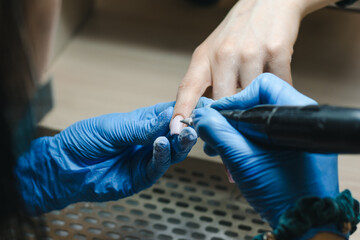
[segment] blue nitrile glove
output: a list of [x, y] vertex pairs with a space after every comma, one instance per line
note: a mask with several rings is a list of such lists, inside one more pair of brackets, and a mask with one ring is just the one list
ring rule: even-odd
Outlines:
[[[305, 196], [334, 197], [339, 193], [338, 181], [337, 154], [313, 154], [296, 151], [277, 151], [260, 147], [244, 137], [236, 128], [242, 126], [232, 122], [232, 126], [217, 110], [230, 109], [247, 109], [260, 104], [301, 105], [316, 104], [316, 102], [300, 93], [284, 81], [271, 74], [262, 74], [241, 92], [233, 96], [224, 98], [216, 101], [209, 107], [194, 110], [193, 114], [195, 127], [199, 135], [206, 143], [206, 151], [219, 154], [242, 193], [248, 201], [274, 229], [278, 225], [279, 217], [300, 198]], [[325, 231], [339, 233], [332, 227], [325, 227]], [[311, 235], [315, 234], [320, 229], [312, 229]], [[302, 239], [309, 239], [309, 234]]]
[[[180, 135], [169, 136], [169, 125], [173, 112], [174, 102], [158, 104], [154, 106], [143, 108], [127, 113], [117, 113], [105, 115], [77, 122], [54, 137], [43, 137], [33, 141], [30, 151], [22, 155], [19, 159], [15, 170], [19, 186], [26, 208], [31, 215], [35, 215], [57, 209], [61, 209], [69, 204], [81, 201], [104, 201], [115, 200], [129, 196], [151, 186], [164, 174], [171, 164], [184, 160], [188, 153], [196, 142], [197, 135], [194, 129], [188, 127], [183, 129]], [[202, 106], [201, 100], [198, 105]]]

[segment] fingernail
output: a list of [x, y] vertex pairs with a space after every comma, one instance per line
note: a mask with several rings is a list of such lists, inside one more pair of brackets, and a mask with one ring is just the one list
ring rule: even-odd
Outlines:
[[228, 169], [228, 168], [225, 167], [226, 174], [228, 178], [229, 183], [235, 183], [235, 182], [231, 174]]
[[177, 116], [171, 121], [170, 126], [170, 134], [172, 135], [176, 134], [180, 134], [181, 130], [185, 127], [183, 123], [179, 122], [184, 119], [182, 116], [179, 115]]

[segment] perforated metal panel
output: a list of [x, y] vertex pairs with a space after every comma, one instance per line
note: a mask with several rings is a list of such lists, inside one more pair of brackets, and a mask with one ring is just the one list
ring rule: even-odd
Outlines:
[[[186, 239], [211, 240], [236, 239], [249, 240], [259, 233], [271, 230], [260, 218], [241, 196], [235, 184], [229, 184], [224, 171], [224, 167], [220, 164], [188, 158], [187, 160], [173, 167], [151, 188], [131, 197], [117, 201], [104, 203], [80, 203], [69, 206], [61, 211], [54, 211], [43, 216], [47, 224], [43, 229], [48, 235], [47, 239], [90, 239], [95, 240], [99, 239], [148, 240], [182, 240]], [[30, 240], [33, 234], [28, 233]]]

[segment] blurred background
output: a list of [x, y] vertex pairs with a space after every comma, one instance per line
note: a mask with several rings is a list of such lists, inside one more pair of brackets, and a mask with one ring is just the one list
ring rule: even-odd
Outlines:
[[[234, 4], [236, 0], [221, 0], [208, 5], [185, 0], [176, 0], [172, 1], [162, 0], [149, 1], [145, 0], [75, 0], [59, 0], [58, 15], [52, 29], [51, 47], [48, 67], [40, 82], [45, 85], [51, 78], [53, 89], [54, 107], [38, 125], [43, 133], [52, 134], [65, 128], [78, 120], [113, 112], [124, 112], [162, 102], [175, 100], [177, 88], [188, 67], [193, 50], [214, 30]], [[346, 11], [330, 7], [314, 13], [304, 19], [295, 48], [292, 65], [294, 85], [300, 91], [321, 103], [360, 108], [360, 13], [356, 8], [352, 11]], [[341, 189], [347, 188], [351, 189], [356, 198], [360, 198], [359, 180], [360, 156], [352, 155], [340, 156], [339, 164]], [[219, 163], [219, 158], [211, 158], [202, 153], [202, 144], [200, 140], [189, 157]], [[217, 168], [218, 173], [223, 175], [223, 168]], [[360, 239], [359, 231], [352, 239]], [[199, 165], [188, 164], [187, 168], [193, 168]]]

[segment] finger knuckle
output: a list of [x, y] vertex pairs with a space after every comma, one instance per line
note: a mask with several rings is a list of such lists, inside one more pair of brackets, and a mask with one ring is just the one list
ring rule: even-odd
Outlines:
[[253, 61], [254, 61], [254, 59], [258, 58], [259, 54], [258, 48], [254, 46], [246, 46], [248, 47], [243, 47], [242, 51], [241, 49], [240, 59], [242, 63], [247, 63]]
[[206, 51], [205, 47], [203, 46], [205, 45], [199, 45], [194, 51], [192, 55], [192, 58], [195, 59], [201, 57], [203, 57], [205, 55]]
[[178, 92], [188, 92], [194, 94], [201, 95], [203, 90], [203, 87], [208, 85], [208, 84], [201, 81], [202, 80], [196, 77], [190, 77], [192, 78], [187, 78], [181, 83], [180, 84], [178, 88]]
[[266, 45], [266, 49], [267, 53], [270, 57], [276, 57], [287, 56], [291, 56], [293, 52], [293, 47], [290, 46], [285, 42], [278, 40], [280, 41], [274, 41], [270, 42]]
[[192, 83], [191, 85], [191, 80], [188, 78], [184, 78], [182, 82], [180, 83], [178, 87], [178, 91], [183, 91], [189, 88], [190, 86], [191, 88]]
[[230, 58], [234, 58], [236, 50], [236, 44], [231, 40], [227, 40], [223, 42], [218, 49], [215, 54], [215, 58], [218, 62], [226, 60]]
[[280, 54], [283, 50], [284, 46], [282, 45], [280, 41], [274, 41], [269, 43], [268, 43], [266, 47], [266, 52], [267, 50], [268, 55], [272, 56], [276, 56]]
[[197, 65], [198, 69], [189, 69], [189, 71], [180, 83], [178, 89], [178, 91], [191, 90], [194, 92], [199, 93], [199, 94], [211, 84], [211, 79], [208, 75], [209, 75], [209, 70], [206, 70], [205, 74], [203, 70], [198, 70], [203, 67]]

